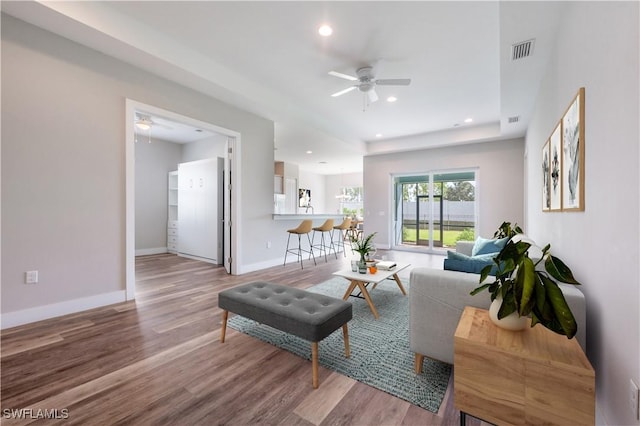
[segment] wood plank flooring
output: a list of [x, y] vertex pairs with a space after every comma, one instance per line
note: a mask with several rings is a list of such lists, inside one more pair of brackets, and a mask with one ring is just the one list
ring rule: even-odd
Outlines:
[[[439, 413], [432, 413], [383, 392], [321, 367], [319, 371], [320, 389], [311, 388], [311, 362], [228, 328], [226, 344], [219, 343], [221, 312], [217, 305], [217, 295], [221, 290], [259, 279], [305, 288], [331, 278], [334, 271], [348, 265], [349, 259], [342, 258], [318, 261], [317, 267], [305, 260], [304, 271], [295, 262], [239, 276], [227, 275], [223, 268], [173, 255], [155, 255], [136, 258], [137, 300], [5, 330], [1, 333], [1, 424], [30, 424], [34, 419], [7, 419], [7, 410], [30, 409], [31, 418], [43, 413], [38, 409], [55, 410], [65, 424], [99, 425], [112, 424], [198, 424], [369, 425], [458, 425], [459, 416], [453, 405], [451, 383]], [[389, 259], [409, 261], [414, 265], [443, 262], [439, 256], [385, 252]], [[479, 425], [478, 421], [468, 417], [468, 424]]]

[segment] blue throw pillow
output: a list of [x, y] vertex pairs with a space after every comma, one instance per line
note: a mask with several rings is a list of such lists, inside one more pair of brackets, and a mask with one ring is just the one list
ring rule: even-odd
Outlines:
[[500, 252], [505, 246], [508, 241], [508, 237], [500, 239], [485, 239], [479, 236], [476, 241], [472, 250], [472, 256], [494, 253]]
[[490, 273], [491, 275], [495, 275], [497, 271], [496, 264], [492, 261], [496, 253], [491, 253], [470, 257], [460, 253], [449, 251], [448, 253], [448, 257], [444, 262], [444, 270], [452, 270], [470, 273], [480, 274], [483, 268], [488, 265], [492, 265], [493, 267]]

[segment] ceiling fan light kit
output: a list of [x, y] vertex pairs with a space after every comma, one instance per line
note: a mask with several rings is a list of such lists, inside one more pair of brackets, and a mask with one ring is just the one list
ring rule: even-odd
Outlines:
[[[150, 134], [152, 125], [154, 124], [152, 120], [148, 117], [143, 117], [137, 116], [135, 122], [135, 126], [139, 129], [143, 131], [147, 131], [148, 133], [148, 143], [151, 143], [151, 139]], [[135, 136], [135, 142], [137, 142], [137, 132]]]
[[148, 123], [141, 121], [140, 121], [136, 123], [136, 125], [139, 129], [144, 130], [149, 130], [151, 127], [152, 126]]

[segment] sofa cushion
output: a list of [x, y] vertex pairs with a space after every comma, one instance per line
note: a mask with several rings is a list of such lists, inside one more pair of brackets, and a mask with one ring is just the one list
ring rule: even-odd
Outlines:
[[505, 246], [509, 239], [508, 237], [500, 239], [485, 239], [481, 237], [478, 237], [475, 242], [474, 246], [472, 250], [472, 256], [487, 254], [492, 253], [497, 253], [501, 251]]
[[494, 265], [490, 273], [491, 275], [495, 275], [497, 269], [493, 261], [496, 253], [491, 253], [474, 256], [469, 256], [451, 251], [448, 251], [448, 258], [444, 260], [444, 269], [464, 272], [480, 274], [483, 268], [488, 265]]

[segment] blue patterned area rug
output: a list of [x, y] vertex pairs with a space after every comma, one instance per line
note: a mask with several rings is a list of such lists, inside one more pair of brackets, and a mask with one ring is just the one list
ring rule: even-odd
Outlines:
[[[386, 280], [369, 292], [380, 315], [379, 319], [375, 320], [365, 300], [357, 298], [349, 298], [353, 305], [353, 319], [348, 323], [351, 353], [350, 359], [344, 357], [344, 345], [341, 328], [319, 343], [319, 363], [325, 367], [386, 392], [432, 412], [437, 412], [446, 392], [451, 371], [450, 365], [425, 358], [423, 372], [420, 376], [414, 373], [414, 355], [409, 346], [409, 309], [408, 296], [403, 296], [394, 280]], [[307, 341], [237, 315], [229, 319], [228, 325], [237, 330], [291, 352], [306, 359], [311, 360], [311, 344]], [[336, 277], [306, 290], [339, 298], [344, 295], [349, 281], [340, 277]], [[408, 279], [402, 279], [405, 289], [409, 292]]]

